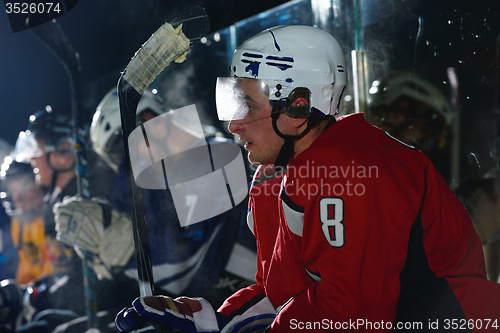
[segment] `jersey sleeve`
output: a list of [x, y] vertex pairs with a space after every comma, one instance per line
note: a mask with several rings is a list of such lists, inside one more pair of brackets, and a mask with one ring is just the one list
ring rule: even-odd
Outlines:
[[234, 316], [243, 314], [247, 310], [251, 307], [259, 302], [266, 297], [262, 285], [255, 284], [239, 290], [227, 299], [217, 311], [217, 312], [221, 313], [230, 318], [233, 318]]

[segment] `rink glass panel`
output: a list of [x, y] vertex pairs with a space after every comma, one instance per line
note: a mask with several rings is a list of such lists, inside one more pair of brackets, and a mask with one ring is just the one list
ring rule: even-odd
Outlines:
[[455, 116], [448, 129], [450, 133], [445, 150], [446, 162], [442, 172], [451, 188], [465, 201], [475, 196], [476, 185], [495, 171], [499, 157], [499, 51], [500, 12], [496, 1], [489, 1], [483, 4], [467, 5], [453, 4], [439, 5], [436, 1], [336, 0], [311, 0], [307, 1], [293, 1], [246, 19], [226, 28], [211, 34], [191, 48], [188, 61], [168, 67], [155, 81], [172, 109], [195, 103], [203, 123], [210, 124], [227, 133], [226, 124], [221, 124], [216, 117], [214, 91], [217, 76], [228, 76], [228, 69], [234, 49], [246, 39], [267, 28], [279, 25], [313, 25], [328, 31], [337, 38], [344, 51], [348, 76], [348, 83], [340, 105], [340, 115], [363, 111], [370, 122], [371, 84], [394, 71], [407, 71], [418, 75], [432, 84], [448, 99]]
[[[453, 115], [451, 123], [447, 124], [442, 146], [428, 154], [451, 188], [466, 206], [476, 226], [486, 223], [492, 229], [499, 228], [500, 205], [496, 203], [500, 193], [500, 183], [497, 170], [500, 157], [500, 2], [491, 0], [473, 4], [460, 2], [442, 4], [432, 0], [347, 0], [313, 0], [309, 1], [292, 1], [276, 8], [246, 19], [218, 32], [220, 42], [211, 44], [211, 48], [220, 55], [221, 67], [225, 72], [219, 71], [214, 77], [228, 74], [228, 68], [234, 49], [246, 39], [265, 29], [276, 25], [291, 24], [313, 25], [323, 29], [335, 36], [343, 48], [348, 72], [348, 83], [340, 105], [340, 115], [364, 111], [366, 120], [373, 122], [370, 89], [374, 81], [379, 80], [394, 72], [406, 72], [415, 74], [439, 90], [448, 101]], [[489, 277], [495, 281], [500, 274], [498, 237], [489, 235], [493, 250], [485, 248]]]

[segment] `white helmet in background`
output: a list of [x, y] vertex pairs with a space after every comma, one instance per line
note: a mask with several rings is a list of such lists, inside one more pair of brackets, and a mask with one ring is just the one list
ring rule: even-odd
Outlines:
[[[340, 98], [347, 81], [344, 56], [341, 47], [335, 38], [325, 31], [314, 27], [297, 25], [295, 26], [279, 26], [268, 29], [247, 40], [235, 51], [230, 68], [231, 78], [218, 78], [217, 83], [216, 96], [217, 110], [220, 120], [232, 120], [245, 118], [246, 112], [244, 105], [237, 104], [241, 98], [237, 92], [238, 78], [251, 78], [264, 81], [270, 101], [278, 101], [282, 106], [281, 110], [292, 116], [309, 116], [314, 108], [326, 115], [333, 115], [337, 113]], [[292, 93], [297, 88], [308, 88], [309, 97], [309, 107], [305, 109], [291, 107], [287, 105], [293, 97]]]
[[428, 108], [436, 111], [438, 115], [442, 117], [449, 126], [453, 117], [453, 113], [449, 102], [442, 92], [431, 83], [412, 73], [408, 72], [395, 72], [380, 80], [376, 80], [373, 82], [369, 92], [371, 96], [371, 107], [385, 106], [389, 106], [396, 102], [399, 98], [405, 97], [424, 104], [428, 106]]
[[[121, 119], [119, 105], [118, 94], [116, 88], [112, 88], [104, 97], [97, 107], [92, 122], [90, 130], [90, 138], [95, 152], [117, 173], [118, 169], [124, 158]], [[162, 98], [158, 95], [149, 90], [146, 90], [139, 102], [136, 113], [138, 115], [146, 111], [150, 111], [156, 115], [164, 114], [168, 111]]]
[[371, 100], [368, 111], [372, 123], [399, 139], [424, 151], [444, 148], [449, 138], [450, 127], [454, 117], [453, 109], [444, 94], [430, 82], [410, 72], [402, 71], [396, 71], [379, 80], [375, 80], [369, 90]]

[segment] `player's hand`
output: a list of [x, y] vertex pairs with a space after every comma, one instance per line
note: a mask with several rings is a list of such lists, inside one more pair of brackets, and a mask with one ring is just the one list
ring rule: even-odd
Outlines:
[[115, 319], [115, 327], [117, 332], [124, 333], [181, 333], [186, 331], [170, 326], [161, 324], [157, 322], [149, 320], [141, 316], [136, 312], [134, 308], [123, 308], [117, 315]]
[[219, 332], [217, 321], [214, 310], [208, 302], [201, 298], [194, 298], [180, 297], [175, 299], [165, 296], [147, 296], [137, 298], [132, 304], [134, 308], [123, 309], [117, 316], [115, 320], [115, 326], [118, 332], [133, 332], [139, 330], [150, 333], [157, 332]]

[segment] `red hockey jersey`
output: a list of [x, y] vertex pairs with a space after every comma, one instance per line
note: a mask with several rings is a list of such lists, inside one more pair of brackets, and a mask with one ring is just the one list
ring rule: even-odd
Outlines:
[[[500, 328], [500, 285], [486, 280], [483, 254], [480, 241], [465, 210], [424, 154], [400, 142], [365, 121], [361, 113], [340, 119], [328, 128], [305, 150], [294, 159], [283, 177], [265, 178], [252, 187], [250, 193], [251, 223], [258, 243], [258, 263], [257, 284], [234, 294], [219, 310], [226, 315], [238, 314], [260, 297], [266, 296], [279, 311], [271, 328], [272, 332], [336, 330], [389, 331], [406, 329], [420, 331], [463, 329], [475, 332], [486, 329], [496, 331]], [[279, 196], [275, 187], [280, 181]]]

